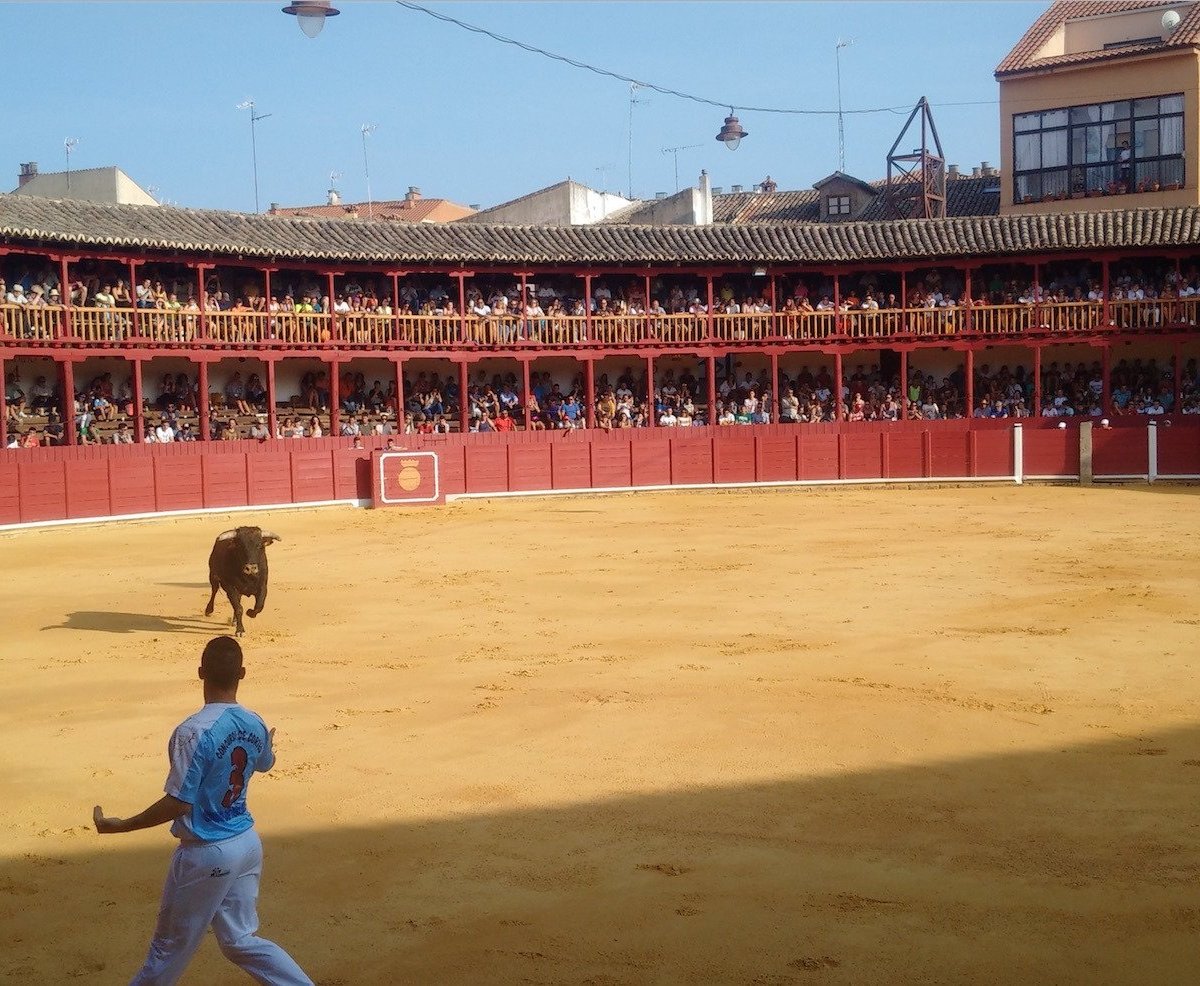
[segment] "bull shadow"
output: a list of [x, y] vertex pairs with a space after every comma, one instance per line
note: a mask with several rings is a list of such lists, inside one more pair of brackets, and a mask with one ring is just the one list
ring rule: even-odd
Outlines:
[[[390, 752], [371, 763], [306, 763], [301, 736], [279, 777], [260, 778], [256, 808], [266, 847], [261, 933], [284, 943], [319, 984], [465, 983], [1074, 983], [1127, 984], [1195, 982], [1200, 969], [1196, 782], [1200, 779], [1200, 728], [1189, 727], [1072, 746], [704, 788], [674, 783], [665, 759], [660, 791], [583, 802], [513, 808], [522, 780], [496, 771], [464, 801], [450, 784], [439, 800], [462, 809], [448, 817], [420, 818]], [[0, 906], [4, 915], [0, 979], [27, 984], [126, 981], [144, 955], [172, 842], [165, 834], [151, 847], [88, 832], [93, 793], [112, 812], [141, 808], [104, 801], [102, 780], [78, 794], [78, 824], [55, 852], [0, 861]], [[357, 801], [348, 797], [332, 817], [295, 817], [307, 791], [348, 776], [360, 776], [363, 804], [412, 819], [370, 826], [353, 824]], [[245, 981], [207, 939], [184, 982], [231, 985]], [[284, 825], [310, 828], [303, 834], [273, 834]]]
[[210, 634], [222, 632], [229, 624], [229, 620], [217, 621], [215, 617], [207, 620], [199, 614], [195, 616], [166, 617], [158, 615], [104, 611], [76, 611], [66, 615], [64, 623], [42, 627], [41, 630], [76, 630], [115, 633], [151, 632], [196, 634], [205, 633]]

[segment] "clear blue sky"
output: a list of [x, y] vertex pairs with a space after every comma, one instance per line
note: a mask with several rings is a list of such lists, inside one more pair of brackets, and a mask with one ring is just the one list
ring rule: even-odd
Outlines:
[[[15, 187], [19, 162], [37, 160], [42, 171], [64, 170], [64, 138], [78, 137], [72, 167], [119, 166], [161, 198], [183, 206], [254, 209], [249, 117], [235, 105], [250, 96], [269, 117], [257, 123], [261, 207], [322, 202], [333, 170], [345, 200], [366, 199], [361, 125], [378, 124], [368, 146], [373, 198], [400, 198], [410, 184], [426, 195], [487, 207], [566, 178], [625, 192], [628, 182], [629, 86], [504, 45], [391, 3], [334, 0], [343, 12], [311, 41], [277, 3], [146, 3], [0, 3], [0, 37], [6, 37], [4, 74], [15, 97], [6, 129], [5, 189]], [[968, 169], [984, 160], [999, 164], [997, 88], [991, 72], [1047, 3], [596, 3], [429, 3], [429, 7], [502, 34], [646, 81], [738, 105], [823, 109], [836, 108], [834, 45], [839, 37], [853, 39], [841, 58], [844, 108], [907, 106], [928, 95], [948, 161]], [[739, 112], [750, 137], [733, 153], [714, 139], [726, 111], [643, 90], [633, 115], [633, 191], [642, 198], [676, 188], [670, 146], [701, 145], [678, 154], [681, 185], [693, 183], [703, 166], [717, 186], [752, 185], [770, 173], [782, 189], [807, 188], [838, 165], [836, 118]], [[846, 116], [846, 170], [865, 179], [879, 178], [905, 115]], [[946, 106], [979, 99], [985, 106]]]

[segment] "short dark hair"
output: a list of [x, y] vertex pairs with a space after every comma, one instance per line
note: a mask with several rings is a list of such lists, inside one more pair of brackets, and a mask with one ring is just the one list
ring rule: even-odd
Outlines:
[[232, 637], [226, 635], [216, 637], [209, 641], [202, 654], [200, 671], [202, 679], [218, 688], [232, 688], [243, 676], [243, 654], [239, 643]]

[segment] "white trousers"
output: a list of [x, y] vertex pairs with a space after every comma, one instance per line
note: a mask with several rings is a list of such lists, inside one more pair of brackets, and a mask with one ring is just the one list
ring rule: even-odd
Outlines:
[[144, 964], [129, 986], [169, 986], [179, 980], [210, 924], [223, 954], [259, 982], [271, 986], [313, 986], [312, 981], [279, 945], [255, 935], [258, 928], [257, 903], [262, 863], [262, 844], [257, 834], [253, 829], [217, 843], [180, 845], [175, 851], [165, 884], [155, 932]]

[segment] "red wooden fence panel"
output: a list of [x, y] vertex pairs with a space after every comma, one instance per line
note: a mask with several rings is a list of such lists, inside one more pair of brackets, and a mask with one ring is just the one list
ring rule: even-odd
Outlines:
[[18, 464], [14, 461], [0, 462], [0, 524], [16, 524], [21, 522], [21, 502], [18, 478]]
[[155, 492], [155, 510], [162, 511], [198, 509], [204, 507], [202, 465], [201, 457], [197, 455], [166, 455], [152, 458]]
[[734, 434], [722, 433], [711, 440], [712, 471], [713, 481], [717, 483], [750, 483], [755, 481], [757, 458], [755, 437], [751, 434]]
[[102, 459], [63, 463], [66, 492], [66, 509], [68, 517], [74, 518], [107, 516], [114, 513], [110, 499], [109, 464]]
[[1158, 452], [1158, 473], [1163, 476], [1176, 475], [1195, 476], [1200, 475], [1200, 427], [1167, 427], [1160, 424], [1157, 428]]
[[1092, 467], [1094, 477], [1129, 475], [1140, 476], [1147, 475], [1149, 470], [1149, 447], [1146, 428], [1129, 428], [1107, 429], [1094, 427], [1092, 431]]
[[[705, 436], [691, 436], [683, 437], [676, 434], [669, 439], [670, 481], [673, 485], [696, 484], [709, 484], [714, 482], [713, 440]], [[749, 435], [744, 440], [749, 444]]]
[[1024, 427], [1024, 472], [1026, 476], [1078, 476], [1079, 451], [1078, 430], [1070, 429]]
[[149, 455], [131, 456], [123, 460], [110, 460], [108, 473], [109, 497], [112, 515], [123, 515], [155, 512], [157, 508], [155, 489], [155, 460]]
[[507, 446], [507, 481], [509, 490], [542, 490], [552, 488], [551, 445], [512, 444]]
[[294, 502], [291, 478], [291, 464], [290, 455], [286, 452], [264, 451], [247, 453], [248, 477], [248, 497], [251, 504], [277, 504]]
[[929, 434], [929, 464], [931, 476], [949, 478], [964, 478], [971, 475], [970, 467], [968, 433], [960, 431], [931, 430]]
[[64, 476], [64, 462], [27, 461], [18, 464], [18, 488], [21, 501], [21, 521], [26, 522], [64, 519], [67, 515]]
[[506, 447], [488, 444], [486, 445], [472, 445], [465, 448], [466, 458], [465, 467], [465, 492], [471, 493], [490, 492], [502, 492], [508, 490], [508, 472]]
[[554, 489], [573, 489], [588, 488], [592, 487], [591, 466], [591, 457], [586, 438], [563, 437], [564, 439], [551, 443], [552, 483]]
[[846, 479], [862, 479], [879, 478], [883, 475], [880, 440], [877, 431], [856, 430], [839, 435], [839, 446], [840, 477]]
[[797, 477], [796, 443], [794, 431], [789, 429], [786, 433], [760, 436], [755, 439], [756, 451], [756, 479], [761, 482], [782, 482], [795, 481]]
[[924, 445], [922, 434], [918, 432], [886, 433], [888, 467], [887, 474], [888, 478], [918, 478], [924, 475], [923, 449]]
[[839, 446], [837, 433], [818, 432], [814, 426], [807, 428], [801, 425], [797, 435], [798, 450], [799, 476], [801, 480], [839, 479]]
[[631, 450], [634, 444], [625, 441], [613, 442], [594, 438], [591, 443], [591, 466], [592, 480], [595, 488], [623, 488], [633, 485], [631, 470]]
[[974, 475], [982, 477], [995, 477], [1012, 476], [1014, 471], [1013, 460], [1013, 442], [1011, 429], [988, 429], [969, 433], [974, 441]]
[[332, 455], [328, 450], [321, 451], [294, 450], [289, 453], [292, 491], [296, 502], [317, 502], [335, 499]]
[[630, 442], [631, 468], [631, 485], [636, 486], [667, 485], [671, 484], [671, 469], [669, 441], [658, 434], [644, 438], [636, 437]]

